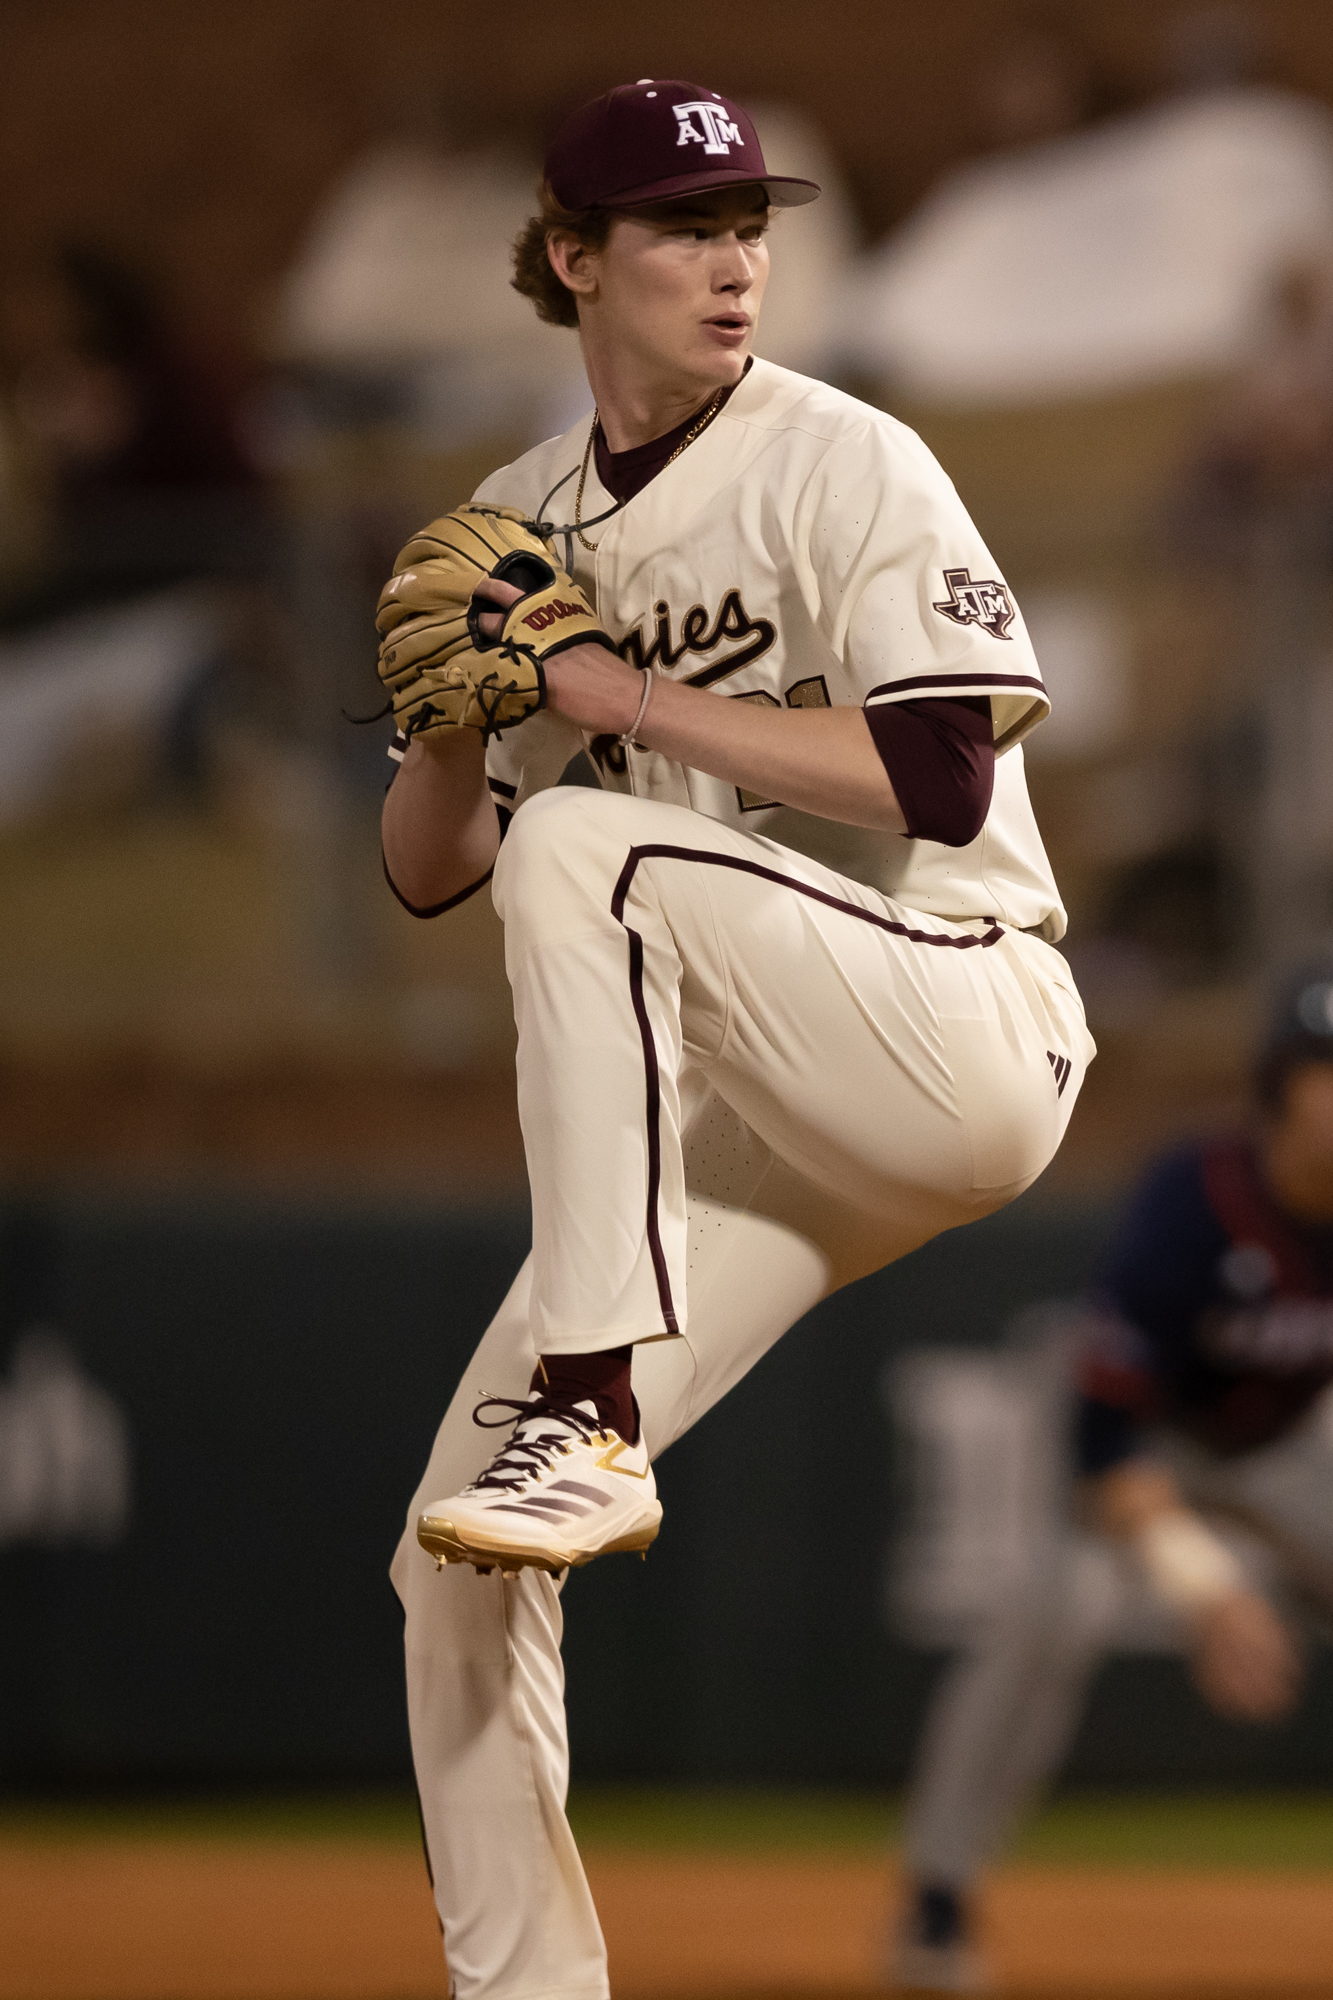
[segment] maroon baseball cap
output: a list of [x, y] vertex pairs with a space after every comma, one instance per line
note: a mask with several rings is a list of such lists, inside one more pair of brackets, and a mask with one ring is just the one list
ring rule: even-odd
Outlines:
[[712, 91], [685, 81], [646, 79], [614, 89], [569, 116], [546, 151], [545, 176], [559, 202], [566, 208], [627, 207], [725, 187], [764, 184], [772, 206], [802, 206], [820, 195], [817, 182], [768, 174], [753, 123], [742, 107]]

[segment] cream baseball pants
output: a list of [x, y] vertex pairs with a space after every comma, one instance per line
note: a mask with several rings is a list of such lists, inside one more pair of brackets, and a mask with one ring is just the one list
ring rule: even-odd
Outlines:
[[513, 820], [493, 877], [518, 1028], [518, 1097], [532, 1196], [534, 1247], [476, 1353], [444, 1419], [391, 1571], [406, 1612], [407, 1685], [414, 1758], [446, 1957], [457, 1998], [608, 1994], [605, 1947], [564, 1809], [568, 1777], [558, 1584], [532, 1569], [512, 1581], [436, 1565], [414, 1540], [417, 1513], [475, 1478], [498, 1446], [470, 1417], [482, 1394], [525, 1395], [538, 1352], [597, 1350], [634, 1342], [633, 1385], [654, 1456], [690, 1427], [825, 1293], [1008, 1201], [1038, 1176], [1057, 1148], [1093, 1048], [1065, 961], [1049, 946], [987, 920], [951, 922], [908, 909], [785, 848], [674, 805], [562, 787], [525, 803]]

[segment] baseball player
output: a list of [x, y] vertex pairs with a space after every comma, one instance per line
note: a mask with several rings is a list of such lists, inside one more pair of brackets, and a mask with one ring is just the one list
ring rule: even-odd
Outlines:
[[[1131, 1203], [1081, 1331], [1074, 1445], [1085, 1515], [1121, 1554], [1109, 1565], [1065, 1534], [1035, 1555], [1027, 1587], [943, 1683], [928, 1719], [904, 1845], [911, 1887], [896, 1967], [903, 1984], [930, 1991], [971, 1990], [983, 1982], [968, 1912], [973, 1879], [1061, 1760], [1075, 1730], [1090, 1679], [1131, 1594], [1146, 1587], [1177, 1626], [1199, 1689], [1220, 1714], [1257, 1723], [1285, 1715], [1298, 1695], [1301, 1663], [1293, 1618], [1301, 1611], [1333, 1616], [1333, 1425], [1325, 1392], [1333, 1381], [1333, 966], [1301, 972], [1275, 1011], [1257, 1069], [1260, 1118], [1254, 1133], [1192, 1144], [1155, 1163]], [[1254, 1577], [1216, 1530], [1217, 1521], [1241, 1527], [1265, 1559]]]
[[[568, 1773], [560, 1652], [562, 1575], [601, 1554], [648, 1549], [662, 1519], [651, 1463], [827, 1291], [1012, 1198], [1039, 1174], [1058, 1145], [1093, 1047], [1057, 940], [1065, 920], [1026, 795], [1020, 740], [1048, 710], [1018, 609], [948, 481], [915, 436], [875, 409], [753, 357], [771, 211], [815, 198], [814, 184], [770, 176], [745, 111], [694, 83], [648, 80], [614, 90], [568, 119], [548, 151], [540, 211], [516, 246], [516, 283], [546, 320], [578, 326], [596, 413], [488, 479], [474, 500], [409, 543], [380, 603], [381, 669], [399, 724], [400, 766], [385, 803], [384, 860], [394, 890], [420, 916], [446, 910], [488, 882], [502, 920], [518, 1029], [517, 1084], [533, 1207], [533, 1247], [446, 1414], [392, 1571], [406, 1611], [409, 1713], [435, 1891], [456, 1995], [606, 1993], [605, 1949], [563, 1809]], [[570, 758], [587, 749], [603, 789], [557, 787]], [[799, 1481], [840, 1477], [837, 1468], [793, 1468], [791, 1507], [804, 1504]]]

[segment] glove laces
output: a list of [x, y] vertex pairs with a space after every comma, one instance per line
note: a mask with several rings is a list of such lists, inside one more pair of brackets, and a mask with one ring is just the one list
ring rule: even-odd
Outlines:
[[[567, 1403], [539, 1394], [526, 1399], [484, 1396], [473, 1411], [473, 1422], [482, 1428], [500, 1428], [512, 1423], [516, 1434], [471, 1485], [471, 1489], [496, 1489], [513, 1493], [568, 1451], [571, 1429], [584, 1444], [604, 1435], [600, 1420]], [[528, 1431], [527, 1426], [537, 1418], [553, 1418], [566, 1428], [558, 1430]], [[515, 1413], [490, 1422], [481, 1413], [491, 1408], [507, 1409]]]
[[[515, 724], [497, 719], [507, 698], [524, 690], [517, 679], [502, 681], [493, 669], [485, 678], [476, 682], [471, 691], [482, 718], [482, 741], [487, 743]], [[434, 726], [441, 717], [448, 723], [447, 712], [427, 700], [422, 703], [403, 726], [403, 733], [409, 740]], [[502, 658], [514, 665], [523, 654], [528, 657], [536, 674], [540, 707], [544, 699], [545, 681], [542, 666], [535, 656], [535, 649], [520, 642], [505, 641], [500, 649]]]

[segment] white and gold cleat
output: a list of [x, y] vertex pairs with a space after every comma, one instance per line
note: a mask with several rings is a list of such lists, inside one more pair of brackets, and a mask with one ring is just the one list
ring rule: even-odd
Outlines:
[[658, 1533], [662, 1512], [642, 1431], [634, 1446], [601, 1425], [592, 1400], [556, 1404], [539, 1393], [525, 1400], [486, 1397], [473, 1418], [482, 1423], [481, 1410], [499, 1406], [514, 1410], [512, 1436], [479, 1478], [455, 1496], [430, 1504], [417, 1522], [417, 1539], [438, 1564], [469, 1562], [481, 1573], [497, 1568], [507, 1576], [529, 1566], [556, 1574], [615, 1551], [645, 1553]]

